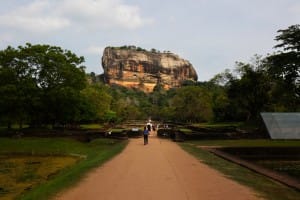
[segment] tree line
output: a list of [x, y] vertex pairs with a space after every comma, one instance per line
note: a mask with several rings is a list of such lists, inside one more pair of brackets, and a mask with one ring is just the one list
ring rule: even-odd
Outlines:
[[214, 76], [211, 80], [204, 82], [197, 82], [185, 81], [182, 88], [175, 88], [165, 91], [158, 84], [152, 93], [146, 94], [138, 90], [124, 88], [116, 85], [110, 86], [103, 84], [95, 73], [85, 74], [84, 57], [79, 57], [70, 51], [55, 46], [26, 44], [17, 48], [9, 47], [0, 51], [0, 123], [9, 127], [17, 123], [21, 128], [24, 123], [34, 127], [49, 125], [53, 127], [84, 123], [98, 122], [116, 123], [130, 119], [146, 119], [150, 116], [154, 119], [187, 122], [230, 121], [249, 121], [259, 119], [259, 112], [299, 112], [300, 106], [300, 25], [294, 25], [279, 31], [275, 39], [278, 43], [275, 47], [277, 51], [264, 57], [255, 55], [250, 63], [237, 62], [234, 71], [227, 70]]
[[228, 70], [216, 75], [210, 81], [197, 83], [187, 82], [188, 88], [180, 88], [172, 101], [171, 109], [178, 120], [184, 118], [185, 121], [255, 121], [260, 120], [260, 112], [300, 112], [300, 25], [293, 25], [285, 29], [279, 31], [275, 39], [278, 43], [275, 47], [277, 51], [264, 57], [255, 55], [250, 63], [236, 62], [235, 70], [232, 71]]
[[42, 126], [47, 125], [58, 126], [75, 123], [80, 121], [96, 119], [102, 115], [102, 108], [106, 106], [106, 101], [97, 102], [93, 102], [94, 97], [102, 98], [102, 92], [95, 87], [87, 85], [86, 77], [83, 64], [85, 58], [79, 57], [70, 51], [55, 46], [43, 45], [32, 45], [28, 43], [24, 46], [19, 46], [18, 48], [8, 47], [0, 52], [0, 118], [1, 124], [5, 124], [8, 128], [17, 123], [21, 128], [23, 124], [28, 124], [32, 126]]

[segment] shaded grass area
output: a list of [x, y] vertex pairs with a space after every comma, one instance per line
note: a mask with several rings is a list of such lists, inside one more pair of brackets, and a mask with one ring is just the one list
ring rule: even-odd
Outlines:
[[260, 135], [265, 137], [269, 138], [269, 134], [268, 136], [267, 131], [264, 124], [263, 125], [262, 121], [253, 121], [249, 122], [228, 122], [208, 123], [202, 123], [194, 124], [191, 126], [199, 129], [218, 131], [230, 130], [231, 131], [240, 131], [250, 133], [260, 133]]
[[192, 133], [192, 130], [187, 128], [181, 128], [178, 130], [184, 133], [184, 134], [188, 134]]
[[299, 145], [300, 141], [282, 141], [260, 140], [225, 140], [223, 141], [220, 140], [216, 141], [191, 141], [188, 143], [182, 143], [180, 144], [182, 148], [193, 155], [204, 163], [217, 170], [224, 174], [225, 176], [230, 178], [242, 184], [254, 189], [260, 195], [267, 199], [274, 200], [299, 200], [300, 192], [283, 185], [268, 178], [264, 176], [257, 174], [250, 170], [228, 161], [223, 159], [197, 147], [198, 145], [207, 146], [254, 146], [271, 146], [275, 147], [282, 146], [288, 146]]
[[[18, 124], [12, 124], [11, 129], [18, 130], [20, 130], [20, 128]], [[7, 126], [0, 125], [0, 130], [7, 130]], [[23, 128], [27, 128], [30, 126], [26, 124], [21, 127]]]
[[192, 124], [193, 126], [201, 128], [217, 128], [215, 129], [221, 128], [219, 129], [226, 128], [237, 128], [245, 130], [252, 130], [257, 128], [261, 128], [261, 126], [264, 126], [262, 122], [260, 121], [254, 121], [250, 122], [214, 122], [202, 123]]
[[25, 154], [38, 156], [43, 155], [69, 155], [81, 157], [81, 161], [69, 167], [60, 169], [59, 172], [47, 181], [43, 181], [26, 191], [17, 198], [20, 199], [48, 199], [64, 188], [68, 187], [75, 183], [89, 170], [103, 163], [115, 155], [123, 150], [127, 143], [126, 141], [121, 141], [109, 139], [96, 139], [89, 143], [82, 143], [71, 139], [59, 138], [34, 138], [16, 139], [0, 138], [0, 154], [13, 155]]
[[258, 139], [252, 140], [254, 139], [246, 140], [242, 139], [244, 140], [199, 140], [189, 141], [190, 145], [191, 144], [202, 146], [213, 146], [232, 147], [293, 147], [291, 146], [299, 147], [300, 145], [300, 140], [276, 140], [262, 139]]
[[122, 128], [112, 128], [114, 129], [110, 129], [110, 131], [116, 133], [120, 133], [126, 130]]
[[225, 122], [221, 123], [203, 123], [193, 124], [193, 126], [199, 127], [203, 127], [205, 128], [210, 127], [217, 128], [232, 127], [240, 127], [245, 126], [245, 123], [241, 122]]
[[[49, 130], [53, 130], [53, 129], [52, 125], [46, 125], [41, 127], [35, 128], [33, 128], [26, 124], [22, 126], [22, 129], [20, 129], [19, 125], [15, 124], [14, 123], [11, 127], [11, 129], [7, 129], [7, 127], [2, 125], [0, 125], [0, 133], [3, 132], [5, 133], [6, 132], [9, 130], [14, 131], [22, 131], [24, 129], [29, 129], [36, 130], [34, 129]], [[104, 128], [104, 125], [102, 124], [80, 124], [77, 128], [85, 129], [86, 130], [91, 130], [100, 129]]]
[[278, 172], [286, 174], [294, 178], [298, 178], [296, 179], [300, 180], [300, 160], [261, 160], [255, 160], [254, 162], [260, 165]]
[[59, 172], [63, 168], [71, 166], [77, 162], [80, 158], [73, 156], [46, 156], [18, 155], [0, 155], [0, 199], [6, 200], [14, 199], [25, 191], [31, 190], [34, 186], [46, 181], [50, 179]]

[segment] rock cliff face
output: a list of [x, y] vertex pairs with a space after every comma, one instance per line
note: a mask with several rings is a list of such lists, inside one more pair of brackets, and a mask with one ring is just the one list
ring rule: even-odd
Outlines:
[[107, 47], [104, 51], [102, 59], [102, 64], [104, 71], [104, 78], [106, 83], [111, 84], [116, 84], [132, 88], [137, 88], [147, 92], [152, 92], [156, 85], [163, 87], [164, 89], [168, 89], [181, 86], [184, 81], [189, 80], [197, 81], [197, 74], [191, 63], [186, 60], [180, 58], [176, 55], [171, 53], [163, 53], [151, 52], [139, 49], [133, 48]]

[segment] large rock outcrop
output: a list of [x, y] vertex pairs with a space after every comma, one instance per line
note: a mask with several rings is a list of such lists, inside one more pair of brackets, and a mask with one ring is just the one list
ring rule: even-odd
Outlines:
[[168, 89], [181, 86], [184, 81], [188, 80], [197, 81], [197, 75], [195, 70], [190, 62], [181, 58], [173, 53], [159, 53], [155, 51], [150, 52], [140, 48], [132, 47], [106, 47], [103, 54], [102, 60], [102, 64], [104, 71], [104, 79], [107, 84], [116, 84], [132, 88], [137, 88], [147, 92], [152, 92], [156, 85]]

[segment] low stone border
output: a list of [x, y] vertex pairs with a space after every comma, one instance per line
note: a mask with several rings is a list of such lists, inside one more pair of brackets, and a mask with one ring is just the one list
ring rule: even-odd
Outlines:
[[222, 158], [235, 163], [239, 165], [247, 168], [257, 173], [261, 174], [279, 182], [295, 189], [300, 191], [300, 183], [298, 180], [286, 175], [282, 174], [280, 174], [272, 170], [259, 166], [239, 158], [240, 157], [234, 156], [232, 155], [219, 150], [215, 147], [214, 148], [210, 147], [199, 146], [197, 147], [207, 151], [208, 151]]

